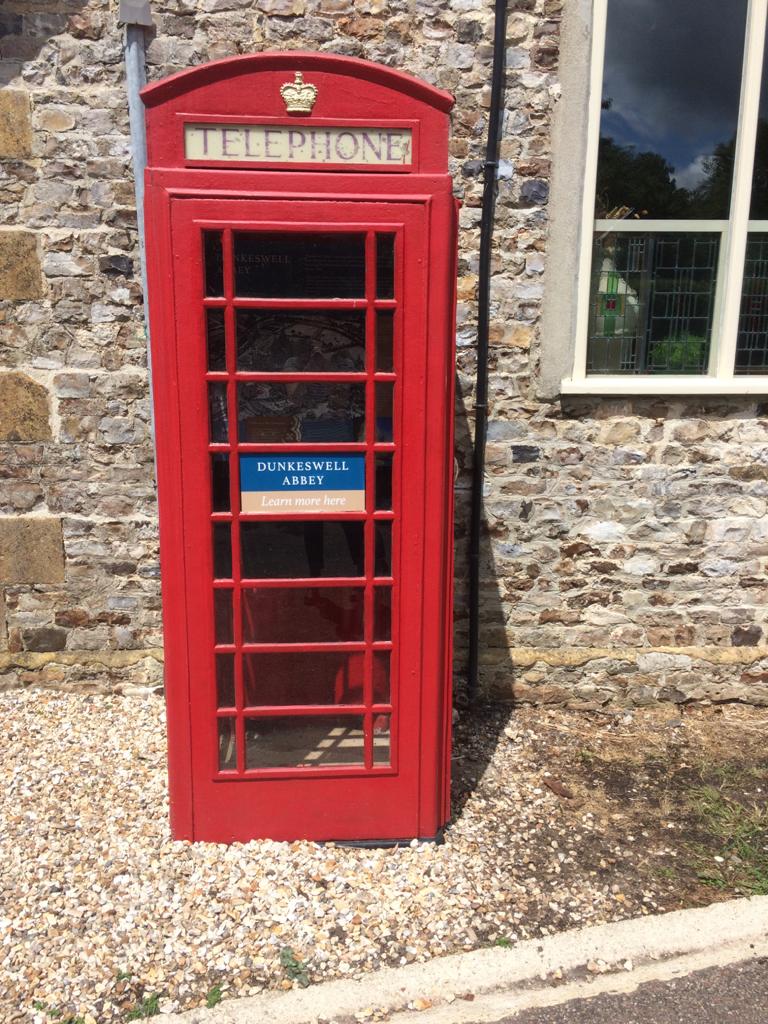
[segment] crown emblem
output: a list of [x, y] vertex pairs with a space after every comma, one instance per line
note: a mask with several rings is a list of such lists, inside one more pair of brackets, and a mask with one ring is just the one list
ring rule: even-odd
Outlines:
[[280, 92], [286, 104], [287, 113], [311, 113], [317, 96], [318, 90], [315, 85], [304, 82], [302, 72], [296, 70], [294, 82], [286, 82], [280, 87]]

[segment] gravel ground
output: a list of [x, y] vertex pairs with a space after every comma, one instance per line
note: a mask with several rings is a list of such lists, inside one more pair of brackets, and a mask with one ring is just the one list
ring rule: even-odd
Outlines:
[[[481, 712], [459, 723], [456, 742], [454, 820], [445, 844], [372, 851], [261, 841], [228, 847], [172, 842], [168, 830], [163, 707], [160, 699], [10, 692], [0, 695], [3, 720], [0, 763], [0, 1017], [5, 1023], [55, 1020], [89, 1024], [131, 1019], [138, 1009], [168, 1011], [205, 1004], [206, 999], [256, 993], [266, 988], [291, 987], [290, 974], [304, 984], [498, 943], [502, 944], [563, 929], [675, 908], [681, 904], [668, 877], [654, 881], [637, 869], [649, 844], [623, 824], [617, 826], [564, 785], [557, 752], [580, 748], [585, 733], [619, 728], [633, 717], [584, 716], [538, 709]], [[301, 964], [286, 965], [287, 947]], [[666, 846], [658, 856], [676, 856]]]

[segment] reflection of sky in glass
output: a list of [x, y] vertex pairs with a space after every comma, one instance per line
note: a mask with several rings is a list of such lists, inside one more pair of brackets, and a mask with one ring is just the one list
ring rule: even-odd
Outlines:
[[618, 145], [635, 147], [637, 152], [657, 152], [674, 167], [678, 187], [694, 188], [704, 176], [702, 163], [719, 143], [726, 143], [736, 134], [747, 0], [609, 0], [603, 98], [611, 100], [611, 109], [601, 111], [601, 136], [611, 136]]
[[[754, 166], [753, 171], [753, 188], [750, 212], [750, 217], [756, 219], [768, 219], [768, 45], [766, 45], [764, 52], [759, 110], [759, 117]], [[768, 44], [768, 38], [767, 34], [765, 43]]]

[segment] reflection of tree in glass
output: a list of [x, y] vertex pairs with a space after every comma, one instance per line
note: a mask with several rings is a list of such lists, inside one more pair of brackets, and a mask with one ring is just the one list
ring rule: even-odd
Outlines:
[[596, 199], [596, 218], [605, 218], [618, 208], [627, 207], [632, 211], [629, 216], [656, 218], [683, 218], [688, 216], [689, 194], [687, 190], [678, 188], [674, 178], [674, 169], [661, 155], [651, 152], [638, 153], [633, 147], [617, 145], [612, 138], [600, 137]]
[[[692, 194], [693, 200], [702, 212], [696, 215], [703, 217], [715, 217], [726, 216], [730, 202], [736, 140], [734, 136], [731, 140], [716, 147], [712, 156], [704, 161], [706, 177]], [[754, 219], [768, 219], [768, 121], [761, 118], [758, 123], [755, 156], [750, 216]]]
[[768, 121], [761, 118], [758, 123], [753, 179], [751, 217], [755, 219], [768, 219]]
[[[690, 189], [677, 187], [674, 168], [660, 154], [652, 152], [637, 152], [633, 146], [620, 146], [610, 137], [601, 137], [600, 142], [596, 196], [596, 218], [606, 218], [619, 209], [629, 218], [688, 219], [723, 219], [729, 217], [736, 136], [727, 141], [716, 145], [711, 155], [702, 160], [704, 176], [699, 184]], [[760, 119], [758, 126], [752, 196], [751, 218], [768, 219], [768, 121]]]

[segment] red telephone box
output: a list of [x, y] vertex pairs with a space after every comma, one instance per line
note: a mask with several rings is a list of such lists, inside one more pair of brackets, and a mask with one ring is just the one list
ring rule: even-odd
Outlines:
[[310, 52], [235, 57], [188, 70], [146, 88], [148, 151], [146, 221], [160, 511], [172, 828], [176, 838], [229, 842], [263, 837], [384, 843], [439, 836], [449, 814], [452, 518], [453, 325], [457, 217], [447, 167], [449, 95], [411, 77], [364, 61]]

